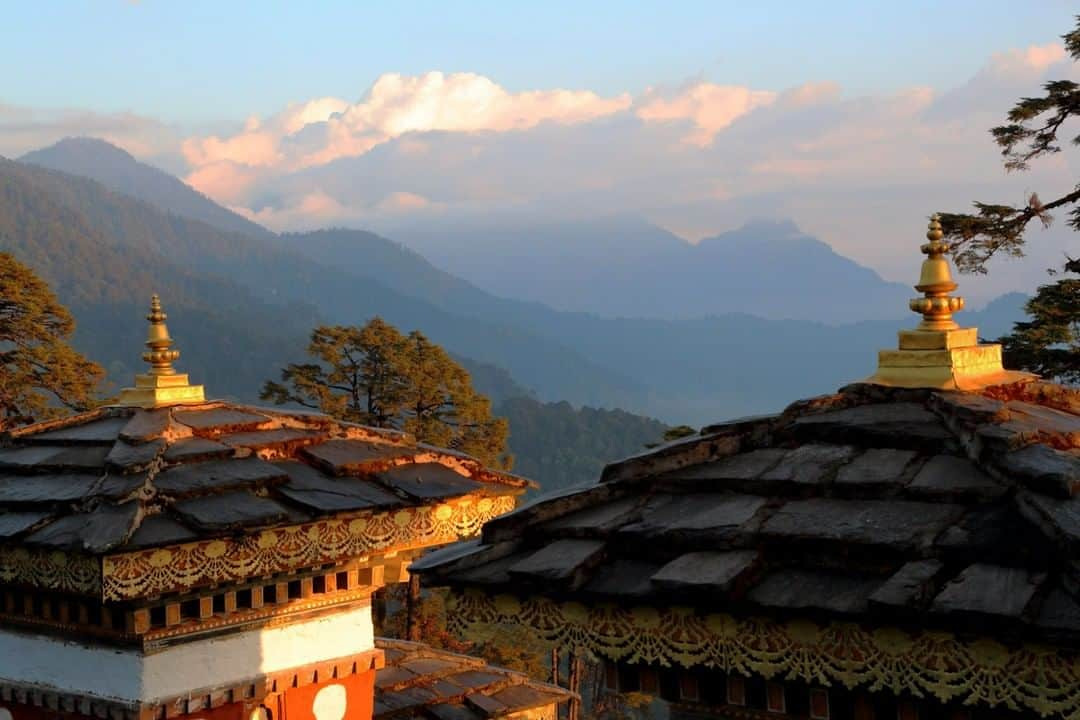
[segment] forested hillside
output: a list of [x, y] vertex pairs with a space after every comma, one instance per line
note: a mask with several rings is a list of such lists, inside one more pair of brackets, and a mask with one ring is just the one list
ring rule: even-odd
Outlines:
[[126, 151], [107, 142], [94, 138], [77, 137], [65, 139], [51, 146], [28, 153], [19, 159], [24, 162], [96, 180], [113, 190], [146, 202], [180, 216], [201, 221], [227, 232], [237, 232], [259, 237], [271, 237], [271, 233], [259, 225], [221, 206], [175, 177], [138, 161]]
[[[187, 256], [195, 260], [222, 242], [220, 269], [232, 267], [229, 256], [257, 264], [266, 262], [252, 245], [229, 246], [234, 236], [225, 236], [203, 224], [164, 215], [129, 198], [109, 192], [96, 183], [0, 159], [0, 247], [34, 268], [54, 289], [78, 321], [73, 345], [106, 367], [114, 389], [130, 383], [134, 373], [144, 370], [139, 359], [145, 337], [145, 316], [150, 295], [156, 291], [164, 297], [171, 330], [182, 353], [178, 367], [206, 386], [211, 396], [256, 401], [262, 382], [275, 376], [283, 365], [303, 352], [310, 329], [324, 320], [319, 310], [302, 302], [269, 301], [228, 277], [232, 273], [216, 274], [207, 259], [185, 264]], [[469, 371], [478, 390], [492, 398], [497, 416], [512, 413], [519, 428], [511, 442], [520, 472], [546, 473], [533, 476], [547, 488], [595, 477], [604, 463], [638, 449], [640, 436], [652, 439], [659, 434], [627, 432], [636, 421], [648, 428], [661, 424], [623, 412], [575, 410], [566, 402], [546, 405], [528, 397], [532, 393], [500, 367], [458, 354], [454, 355]], [[591, 422], [610, 416], [622, 419], [622, 423]], [[578, 439], [570, 443], [569, 428]]]
[[510, 449], [516, 456], [515, 472], [537, 480], [544, 492], [598, 480], [602, 469], [609, 462], [643, 451], [647, 444], [658, 442], [668, 426], [659, 421], [619, 410], [609, 410], [584, 407], [577, 409], [565, 402], [545, 404], [531, 398], [519, 397], [504, 401], [496, 407], [495, 414], [508, 419], [510, 423]]
[[114, 381], [125, 381], [138, 371], [145, 330], [144, 317], [151, 293], [158, 292], [165, 298], [174, 335], [183, 339], [181, 365], [223, 396], [253, 399], [265, 373], [280, 362], [303, 337], [317, 316], [309, 306], [267, 303], [227, 278], [200, 273], [173, 261], [151, 247], [132, 244], [121, 246], [101, 226], [33, 181], [41, 171], [0, 159], [0, 248], [29, 265], [52, 286], [62, 302], [70, 308], [77, 321], [75, 344], [84, 353], [105, 365]]
[[[432, 265], [420, 255], [374, 233], [337, 229], [257, 239], [249, 235], [231, 234], [114, 194], [107, 210], [100, 210], [101, 201], [69, 189], [61, 192], [122, 240], [132, 238], [189, 268], [230, 278], [266, 302], [310, 303], [327, 322], [355, 324], [377, 313], [401, 328], [418, 328], [456, 355], [503, 368], [540, 400], [625, 409], [679, 424], [701, 425], [736, 416], [780, 410], [791, 398], [826, 392], [871, 373], [878, 348], [894, 346], [899, 319], [836, 325], [800, 320], [770, 320], [737, 312], [683, 320], [627, 318], [612, 319], [581, 313], [558, 312], [542, 305], [494, 296]], [[715, 240], [721, 251], [739, 254], [744, 279], [768, 277], [789, 243], [823, 253], [821, 245], [797, 235], [767, 243], [769, 257], [755, 255], [752, 235]], [[961, 322], [1005, 329], [1022, 316], [1022, 299], [1012, 298], [981, 313], [964, 312]], [[105, 181], [128, 173], [151, 177], [165, 174], [122, 154], [102, 155], [102, 163], [126, 163], [127, 169], [87, 168]], [[156, 200], [174, 214], [186, 206], [194, 191], [179, 182], [173, 194]], [[64, 165], [64, 152], [49, 154], [53, 165]], [[722, 282], [719, 275], [707, 275], [697, 284]], [[905, 299], [896, 300], [897, 315], [904, 314]], [[77, 158], [66, 164], [75, 169], [86, 164]], [[594, 267], [606, 273], [608, 267], [599, 261]], [[797, 354], [798, 372], [791, 371]]]
[[79, 214], [97, 233], [99, 244], [139, 255], [149, 252], [190, 273], [229, 279], [231, 287], [242, 287], [246, 297], [255, 296], [264, 302], [307, 305], [301, 316], [309, 328], [315, 315], [332, 324], [360, 324], [377, 314], [398, 327], [419, 329], [452, 352], [509, 369], [517, 380], [547, 398], [606, 404], [632, 402], [641, 392], [638, 386], [616, 373], [593, 363], [557, 342], [515, 326], [484, 322], [451, 313], [422, 300], [406, 296], [385, 285], [372, 275], [360, 276], [309, 259], [264, 240], [237, 233], [226, 233], [207, 224], [164, 212], [141, 201], [106, 189], [99, 183], [26, 164], [6, 162], [1, 172], [48, 195], [54, 204]]

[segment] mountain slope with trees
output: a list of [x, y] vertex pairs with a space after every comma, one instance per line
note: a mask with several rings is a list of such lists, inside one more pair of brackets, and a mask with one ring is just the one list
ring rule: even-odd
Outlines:
[[254, 297], [246, 288], [219, 277], [194, 272], [147, 247], [119, 246], [104, 229], [33, 182], [24, 165], [0, 159], [0, 249], [29, 266], [52, 287], [77, 320], [73, 343], [80, 351], [105, 366], [113, 383], [125, 383], [142, 369], [139, 357], [145, 337], [145, 312], [151, 293], [158, 292], [164, 296], [167, 309], [175, 311], [170, 325], [181, 340], [181, 365], [224, 396], [254, 399], [269, 358], [279, 361], [300, 341], [317, 316], [309, 306], [271, 304]]
[[584, 407], [577, 409], [565, 402], [542, 403], [532, 398], [516, 397], [497, 405], [496, 414], [508, 420], [510, 429], [509, 447], [516, 459], [514, 471], [541, 483], [541, 491], [549, 491], [586, 483], [597, 481], [604, 466], [612, 461], [643, 451], [648, 444], [658, 442], [669, 427], [660, 421], [622, 411]]
[[[100, 246], [132, 253], [135, 263], [146, 252], [168, 260], [168, 266], [207, 277], [225, 278], [266, 303], [306, 306], [303, 316], [346, 325], [361, 323], [378, 314], [399, 327], [420, 329], [451, 352], [509, 369], [514, 377], [547, 398], [616, 405], [630, 403], [641, 395], [641, 387], [613, 370], [593, 363], [557, 341], [530, 332], [528, 328], [479, 321], [451, 313], [423, 300], [400, 294], [368, 274], [361, 278], [248, 235], [223, 232], [204, 223], [165, 213], [143, 202], [109, 190], [96, 182], [27, 164], [6, 161], [0, 170], [50, 197], [51, 202], [80, 216], [96, 229]], [[99, 262], [88, 256], [89, 271]], [[308, 323], [305, 331], [317, 323]]]
[[[303, 352], [311, 328], [325, 321], [315, 308], [299, 303], [267, 302], [233, 280], [191, 268], [162, 254], [157, 246], [132, 242], [120, 243], [108, 232], [125, 226], [123, 204], [109, 206], [111, 195], [102, 189], [66, 187], [66, 191], [88, 203], [95, 196], [105, 205], [92, 213], [96, 220], [71, 207], [76, 201], [62, 198], [67, 182], [86, 183], [90, 181], [49, 177], [39, 183], [36, 169], [0, 159], [0, 252], [9, 253], [31, 267], [54, 288], [60, 302], [67, 306], [78, 323], [71, 342], [75, 349], [106, 367], [111, 384], [104, 389], [106, 396], [131, 383], [135, 373], [145, 371], [140, 359], [145, 337], [146, 304], [154, 291], [162, 294], [181, 356], [177, 364], [217, 397], [256, 401], [264, 379], [275, 377], [280, 368]], [[546, 459], [557, 453], [571, 466], [581, 467], [579, 459], [557, 447], [545, 447], [538, 437], [557, 442], [557, 428], [543, 429], [546, 418], [532, 419], [519, 410], [517, 418], [537, 435], [527, 444], [520, 433], [513, 451], [519, 462], [561, 478], [573, 474]], [[456, 354], [453, 359], [470, 372], [475, 389], [492, 397], [495, 418], [506, 416], [500, 404], [531, 393], [501, 367]], [[611, 448], [612, 456], [599, 461], [590, 456], [587, 468], [637, 450], [637, 440], [614, 429], [608, 438], [603, 427], [596, 427], [592, 435], [601, 446]], [[546, 405], [534, 401], [536, 414], [543, 415]], [[107, 224], [101, 219], [113, 213], [120, 216]], [[159, 222], [154, 229], [168, 227]]]
[[113, 190], [143, 201], [179, 216], [201, 221], [224, 231], [266, 237], [274, 235], [263, 227], [221, 206], [172, 175], [137, 160], [124, 150], [103, 140], [86, 137], [69, 137], [45, 148], [33, 151], [18, 159], [23, 162], [83, 177], [94, 179]]
[[[204, 273], [220, 273], [268, 302], [310, 303], [323, 323], [353, 325], [378, 314], [401, 328], [419, 329], [456, 356], [504, 368], [542, 402], [566, 400], [576, 405], [623, 408], [678, 424], [702, 425], [735, 416], [780, 410], [790, 398], [825, 392], [870, 374], [877, 349], [893, 345], [910, 290], [895, 302], [896, 319], [833, 326], [804, 320], [769, 320], [745, 314], [728, 313], [691, 320], [608, 319], [582, 313], [559, 312], [539, 304], [497, 298], [437, 268], [409, 249], [372, 233], [337, 229], [284, 236], [271, 240], [224, 233], [206, 225], [164, 213], [114, 192], [101, 210], [102, 199], [69, 189], [57, 188], [119, 238], [137, 238], [178, 262]], [[1021, 315], [1019, 299], [1013, 308], [996, 302], [983, 313], [964, 313], [962, 323], [1007, 326]], [[766, 262], [748, 275], [755, 279], [769, 273]], [[646, 253], [653, 241], [640, 238], [636, 252]], [[912, 238], [913, 254], [920, 239]]]

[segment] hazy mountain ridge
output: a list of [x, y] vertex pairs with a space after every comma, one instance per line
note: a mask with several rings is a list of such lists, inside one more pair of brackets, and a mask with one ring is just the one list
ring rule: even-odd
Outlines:
[[376, 314], [405, 329], [419, 328], [454, 353], [510, 369], [515, 379], [549, 399], [570, 399], [577, 403], [614, 404], [641, 394], [633, 383], [620, 377], [617, 371], [597, 366], [556, 342], [516, 327], [497, 325], [455, 315], [420, 299], [403, 295], [380, 283], [375, 273], [359, 277], [317, 262], [272, 243], [239, 233], [225, 233], [206, 224], [164, 212], [141, 201], [105, 188], [100, 183], [27, 164], [11, 163], [60, 204], [79, 213], [100, 230], [99, 243], [156, 252], [174, 265], [209, 276], [223, 277], [241, 285], [268, 303], [299, 303], [311, 307], [304, 315], [337, 324], [360, 324]]
[[[165, 297], [170, 327], [182, 354], [177, 367], [205, 386], [212, 397], [256, 401], [261, 384], [288, 362], [301, 359], [310, 329], [323, 320], [310, 305], [267, 303], [234, 281], [177, 263], [150, 245], [107, 236], [117, 228], [130, 229], [132, 220], [122, 218], [133, 199], [115, 195], [90, 180], [0, 159], [0, 248], [32, 266], [53, 288], [78, 321], [73, 343], [81, 352], [105, 365], [112, 383], [110, 393], [132, 382], [134, 374], [145, 369], [140, 360], [146, 330], [145, 317], [150, 293], [159, 292]], [[639, 436], [659, 423], [627, 413], [573, 408], [566, 403], [540, 404], [501, 367], [455, 355], [473, 376], [475, 386], [494, 400], [496, 415], [512, 412], [522, 431], [512, 434], [511, 447], [523, 468], [541, 469], [550, 474], [544, 486], [555, 488], [565, 477], [576, 483], [594, 478], [605, 461], [640, 449]], [[588, 441], [580, 438], [574, 448], [550, 445], [561, 437], [552, 422], [590, 423], [594, 417], [613, 418], [590, 429]], [[67, 203], [77, 198], [82, 203], [96, 196], [101, 204], [92, 218]], [[602, 458], [595, 448], [606, 448], [611, 454]], [[113, 215], [111, 225], [100, 220]]]
[[[121, 247], [107, 238], [103, 229], [44, 189], [38, 182], [49, 172], [0, 159], [0, 248], [26, 263], [50, 283], [62, 302], [69, 306], [78, 321], [74, 344], [83, 352], [106, 366], [114, 382], [129, 382], [134, 373], [142, 370], [139, 358], [145, 338], [145, 320], [150, 293], [163, 293], [174, 334], [183, 339], [181, 366], [222, 395], [253, 399], [267, 369], [283, 360], [294, 345], [304, 340], [305, 328], [316, 319], [310, 306], [266, 304], [241, 286], [226, 279], [194, 272], [147, 247]], [[72, 177], [76, 184], [93, 182]]]
[[[608, 318], [648, 318], [682, 320], [732, 312], [752, 314], [769, 319], [800, 319], [838, 324], [902, 316], [908, 287], [883, 280], [876, 272], [834, 252], [829, 245], [800, 231], [791, 221], [760, 221], [692, 244], [637, 217], [613, 217], [558, 223], [544, 218], [441, 221], [431, 227], [418, 224], [402, 227], [394, 236], [440, 267], [492, 293], [542, 303], [560, 311], [593, 313]], [[812, 302], [794, 301], [812, 297]]]
[[100, 139], [85, 137], [69, 137], [52, 145], [23, 155], [19, 161], [97, 180], [111, 189], [184, 217], [201, 221], [225, 231], [268, 237], [274, 235], [261, 226], [223, 207], [174, 176], [138, 160], [124, 150]]
[[[359, 322], [363, 314], [377, 312], [401, 327], [421, 329], [459, 355], [507, 369], [512, 380], [538, 392], [545, 399], [627, 409], [677, 423], [702, 424], [738, 415], [777, 410], [793, 399], [830, 390], [873, 373], [877, 349], [895, 346], [897, 329], [915, 324], [914, 316], [902, 319], [911, 290], [903, 286], [902, 296], [889, 302], [892, 319], [835, 326], [810, 288], [803, 287], [790, 305], [810, 311], [821, 320], [770, 320], [732, 311], [690, 320], [608, 319], [584, 313], [559, 312], [541, 304], [500, 298], [438, 268], [409, 248], [370, 232], [336, 229], [279, 236], [268, 242], [245, 236], [216, 233], [200, 223], [197, 232], [174, 214], [154, 242], [160, 251], [205, 272], [222, 272], [270, 301], [297, 300], [316, 306], [320, 315], [333, 322]], [[747, 283], [770, 281], [768, 253], [800, 245], [848, 263], [825, 245], [802, 235], [793, 226], [781, 224], [774, 229], [788, 239], [758, 242], [750, 231], [703, 243], [705, 253], [743, 253], [758, 263], [754, 271], [745, 271]], [[1020, 315], [1018, 298], [1011, 309], [1005, 301], [982, 314], [964, 313], [961, 321], [1005, 328]], [[139, 205], [137, 216], [152, 224], [144, 204], [114, 195], [110, 211], [86, 209], [123, 236], [130, 232], [130, 222], [111, 217], [117, 205]], [[627, 255], [637, 258], [684, 241], [650, 232], [634, 241]], [[798, 273], [817, 282], [830, 279], [837, 294], [853, 305], [861, 302], [859, 292], [840, 286], [842, 280], [797, 268]], [[876, 273], [854, 266], [863, 283], [880, 284]], [[706, 284], [712, 266], [705, 265], [700, 271]]]

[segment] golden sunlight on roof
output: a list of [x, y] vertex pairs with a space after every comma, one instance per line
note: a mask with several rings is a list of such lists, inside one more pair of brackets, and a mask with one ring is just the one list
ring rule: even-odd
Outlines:
[[149, 349], [141, 355], [143, 360], [151, 365], [150, 372], [135, 376], [135, 387], [123, 389], [117, 404], [121, 406], [151, 408], [173, 405], [205, 402], [203, 385], [190, 385], [187, 373], [177, 373], [171, 364], [181, 356], [179, 350], [172, 349], [173, 341], [169, 334], [165, 322], [167, 315], [163, 312], [158, 294], [151, 297], [151, 309], [146, 318], [149, 322], [146, 344]]
[[927, 256], [922, 264], [919, 283], [913, 287], [924, 295], [909, 302], [910, 310], [922, 315], [923, 319], [915, 329], [899, 331], [899, 350], [879, 350], [878, 371], [866, 382], [893, 387], [975, 390], [994, 385], [1008, 384], [1036, 377], [1028, 373], [1006, 370], [1002, 364], [1002, 348], [1000, 344], [979, 344], [977, 328], [961, 328], [953, 319], [952, 313], [964, 308], [964, 297], [951, 295], [958, 287], [952, 277], [949, 263], [945, 256], [951, 247], [942, 240], [943, 233], [938, 216], [933, 215], [926, 236], [929, 242], [921, 246], [921, 252]]

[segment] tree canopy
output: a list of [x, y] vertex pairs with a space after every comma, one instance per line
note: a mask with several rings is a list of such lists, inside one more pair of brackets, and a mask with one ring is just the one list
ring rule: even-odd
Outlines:
[[[1025, 307], [1030, 319], [1016, 323], [1011, 334], [1001, 338], [1006, 365], [1031, 371], [1062, 382], [1080, 383], [1080, 280], [1066, 277], [1039, 287]], [[984, 273], [989, 260], [999, 254], [1015, 257], [1024, 256], [1025, 233], [1030, 223], [1037, 219], [1044, 228], [1052, 224], [1052, 210], [1068, 208], [1068, 226], [1080, 232], [1080, 184], [1045, 203], [1033, 192], [1022, 207], [976, 202], [974, 214], [941, 213], [941, 221], [960, 271]], [[1033, 160], [1062, 152], [1060, 136], [1068, 121], [1080, 118], [1080, 83], [1064, 80], [1054, 80], [1044, 84], [1042, 96], [1021, 98], [1007, 114], [1007, 123], [992, 129], [991, 133], [1003, 156], [1007, 171], [1025, 171]], [[1074, 61], [1080, 61], [1080, 16], [1076, 16], [1077, 27], [1063, 36], [1066, 49]], [[1080, 274], [1080, 259], [1067, 258], [1062, 271], [1068, 274]], [[1080, 134], [1069, 139], [1072, 145], [1080, 145]], [[1051, 276], [1060, 272], [1050, 268]]]
[[1024, 307], [1031, 319], [1016, 323], [1012, 333], [1002, 339], [1005, 364], [1010, 367], [1022, 368], [1062, 382], [1075, 384], [1080, 383], [1080, 279], [1064, 278], [1056, 282], [1041, 286]]
[[[1037, 193], [1032, 193], [1023, 206], [976, 202], [974, 214], [940, 213], [943, 230], [952, 247], [954, 260], [961, 271], [984, 273], [989, 260], [997, 254], [1019, 257], [1023, 255], [1024, 233], [1031, 222], [1037, 219], [1046, 227], [1053, 221], [1050, 212], [1059, 208], [1068, 208], [1068, 225], [1080, 231], [1080, 184], [1045, 203]], [[1010, 171], [1025, 171], [1033, 160], [1062, 152], [1062, 143], [1058, 136], [1068, 121], [1080, 117], [1080, 84], [1066, 80], [1055, 80], [1045, 83], [1042, 96], [1021, 98], [1008, 113], [1006, 123], [991, 130], [992, 137], [1001, 150], [1006, 169]], [[1066, 51], [1076, 61], [1080, 61], [1080, 16], [1076, 16], [1077, 27], [1063, 36]], [[1080, 145], [1080, 134], [1069, 139], [1072, 145]]]
[[362, 327], [320, 326], [313, 330], [307, 352], [314, 362], [289, 364], [281, 373], [281, 382], [266, 381], [260, 397], [278, 404], [293, 403], [318, 410], [339, 419], [379, 427], [396, 428], [414, 434], [419, 441], [454, 449], [474, 456], [492, 466], [508, 468], [512, 461], [506, 450], [508, 421], [492, 417], [490, 401], [473, 389], [469, 373], [418, 330], [405, 335], [377, 316]]
[[66, 409], [84, 411], [95, 404], [97, 388], [104, 376], [103, 369], [74, 350], [67, 342], [74, 330], [74, 321], [66, 308], [60, 304], [47, 284], [29, 268], [7, 253], [0, 252], [0, 431], [62, 413]]

